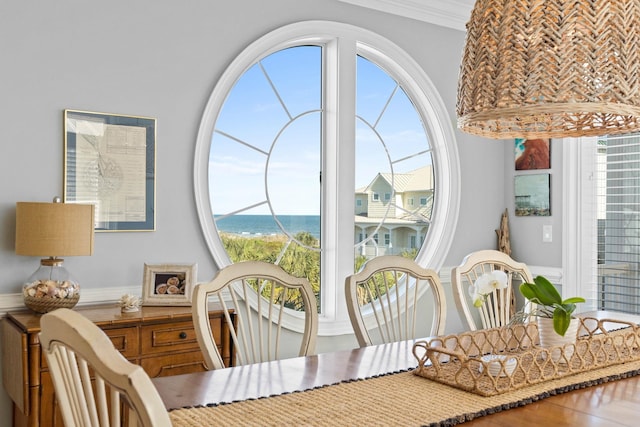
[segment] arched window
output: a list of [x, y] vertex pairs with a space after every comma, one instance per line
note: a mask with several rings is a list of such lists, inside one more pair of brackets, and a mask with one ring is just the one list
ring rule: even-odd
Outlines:
[[[416, 259], [420, 264], [439, 269], [449, 248], [458, 214], [458, 159], [451, 122], [438, 93], [421, 68], [400, 48], [380, 36], [360, 28], [333, 22], [307, 21], [280, 28], [254, 42], [235, 59], [217, 83], [204, 112], [196, 146], [195, 173], [196, 198], [203, 232], [218, 267], [246, 259], [260, 259], [275, 262], [291, 273], [308, 277], [318, 297], [321, 335], [350, 332], [351, 328], [344, 302], [344, 279], [369, 258], [385, 254], [399, 254]], [[295, 310], [290, 310], [292, 328], [297, 330]]]

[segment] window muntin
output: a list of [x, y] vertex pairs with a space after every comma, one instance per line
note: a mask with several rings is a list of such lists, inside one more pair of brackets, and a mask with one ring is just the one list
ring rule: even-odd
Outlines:
[[[434, 181], [430, 143], [419, 113], [400, 83], [379, 66], [363, 56], [358, 56], [357, 62], [356, 97], [356, 191], [361, 192], [372, 192], [372, 202], [364, 212], [356, 212], [355, 226], [356, 234], [362, 229], [367, 230], [374, 238], [356, 245], [356, 269], [365, 261], [376, 256], [393, 253], [414, 259], [418, 251], [406, 244], [407, 236], [412, 235], [416, 238], [427, 235], [433, 206], [424, 204], [418, 210], [403, 202], [406, 192], [434, 196]], [[389, 241], [382, 245], [376, 232], [384, 228], [390, 236]]]
[[[353, 115], [348, 98], [350, 84], [348, 74], [356, 72], [356, 57], [365, 59], [391, 75], [391, 83], [404, 82], [402, 89], [415, 105], [432, 145], [430, 153], [438, 167], [433, 170], [436, 194], [442, 195], [435, 207], [429, 232], [434, 244], [423, 247], [416, 258], [420, 263], [439, 268], [448, 250], [455, 225], [459, 200], [458, 161], [453, 133], [447, 113], [437, 92], [420, 67], [395, 45], [370, 32], [347, 25], [327, 22], [312, 21], [287, 26], [268, 34], [247, 48], [227, 69], [214, 89], [204, 112], [196, 148], [195, 185], [198, 212], [206, 241], [217, 264], [222, 267], [231, 261], [218, 235], [213, 216], [214, 199], [210, 195], [208, 179], [210, 148], [218, 115], [238, 78], [260, 60], [275, 52], [295, 46], [321, 46], [324, 50], [323, 70], [335, 70], [341, 64], [337, 74], [325, 73], [323, 81], [323, 96], [332, 117], [322, 119], [322, 166], [321, 209], [323, 213], [322, 225], [323, 281], [330, 284], [343, 283], [345, 276], [353, 271], [353, 263], [345, 262], [344, 252], [350, 245], [353, 252], [354, 238], [349, 238], [348, 223], [353, 224], [354, 210], [343, 202], [337, 203], [340, 194], [353, 196], [354, 179], [345, 178], [350, 167], [345, 159], [355, 158], [356, 149], [343, 141], [354, 140], [355, 126], [349, 123], [348, 117]], [[323, 286], [323, 303], [319, 334], [345, 333], [351, 330], [343, 303], [342, 286]], [[364, 242], [379, 230], [363, 230]], [[292, 316], [290, 328], [298, 330], [296, 317]], [[248, 211], [249, 204], [243, 204], [239, 211]], [[413, 236], [414, 240], [424, 241], [425, 236]], [[258, 202], [262, 208], [270, 203]]]

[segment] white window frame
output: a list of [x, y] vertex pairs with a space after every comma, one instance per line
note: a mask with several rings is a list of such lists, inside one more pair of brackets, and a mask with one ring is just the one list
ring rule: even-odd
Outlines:
[[563, 230], [562, 269], [562, 294], [564, 298], [579, 295], [585, 297], [587, 302], [580, 305], [580, 311], [597, 310], [597, 216], [595, 199], [597, 190], [596, 148], [597, 142], [597, 137], [583, 137], [581, 138], [566, 138], [562, 140], [563, 154], [563, 209], [562, 226]]
[[[327, 210], [322, 219], [322, 238], [323, 251], [322, 280], [323, 303], [318, 335], [337, 335], [353, 332], [345, 305], [343, 282], [346, 276], [352, 273], [353, 260], [338, 257], [337, 247], [353, 246], [352, 220], [355, 209], [354, 194], [355, 182], [338, 181], [338, 169], [352, 168], [355, 163], [355, 148], [348, 144], [337, 144], [338, 140], [353, 140], [355, 133], [355, 99], [352, 105], [338, 104], [335, 94], [341, 91], [354, 91], [356, 55], [361, 54], [384, 68], [386, 72], [404, 84], [403, 88], [414, 102], [417, 110], [426, 124], [426, 130], [433, 153], [436, 202], [429, 231], [429, 244], [422, 247], [416, 258], [417, 263], [437, 270], [441, 267], [451, 246], [458, 219], [460, 199], [460, 168], [454, 129], [446, 107], [435, 86], [414, 59], [398, 46], [376, 33], [347, 24], [325, 21], [305, 21], [288, 25], [272, 31], [251, 44], [235, 58], [217, 82], [204, 110], [196, 142], [194, 165], [194, 189], [198, 215], [205, 240], [215, 262], [220, 269], [230, 262], [218, 235], [209, 198], [208, 167], [212, 136], [217, 116], [237, 79], [257, 60], [285, 48], [307, 43], [324, 45], [325, 49], [337, 49], [339, 66], [331, 61], [325, 63], [327, 74], [325, 100], [327, 107], [326, 116], [333, 118], [327, 123], [339, 123], [335, 128], [325, 126], [324, 157], [330, 160], [323, 167], [323, 198]], [[301, 315], [287, 310], [285, 326], [296, 331], [302, 331]], [[335, 287], [325, 286], [334, 282]]]

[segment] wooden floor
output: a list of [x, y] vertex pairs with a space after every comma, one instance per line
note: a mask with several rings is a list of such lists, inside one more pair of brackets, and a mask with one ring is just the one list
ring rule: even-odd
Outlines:
[[640, 381], [639, 377], [634, 377], [587, 388], [547, 398], [538, 402], [522, 407], [479, 418], [462, 425], [469, 426], [507, 426], [511, 427], [528, 426], [572, 426], [588, 427], [595, 426], [636, 426], [640, 424]]

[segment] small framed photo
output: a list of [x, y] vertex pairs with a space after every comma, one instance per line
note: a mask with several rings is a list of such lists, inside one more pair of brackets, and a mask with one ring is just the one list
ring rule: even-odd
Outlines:
[[551, 165], [551, 143], [550, 139], [527, 139], [515, 138], [515, 170], [525, 170], [546, 169], [550, 169]]
[[197, 264], [144, 264], [142, 305], [151, 306], [187, 306], [191, 305], [191, 294], [193, 285], [196, 279], [197, 271]]
[[515, 212], [516, 216], [551, 216], [550, 201], [550, 174], [529, 174], [527, 175], [519, 175], [515, 176], [514, 188], [515, 198]]

